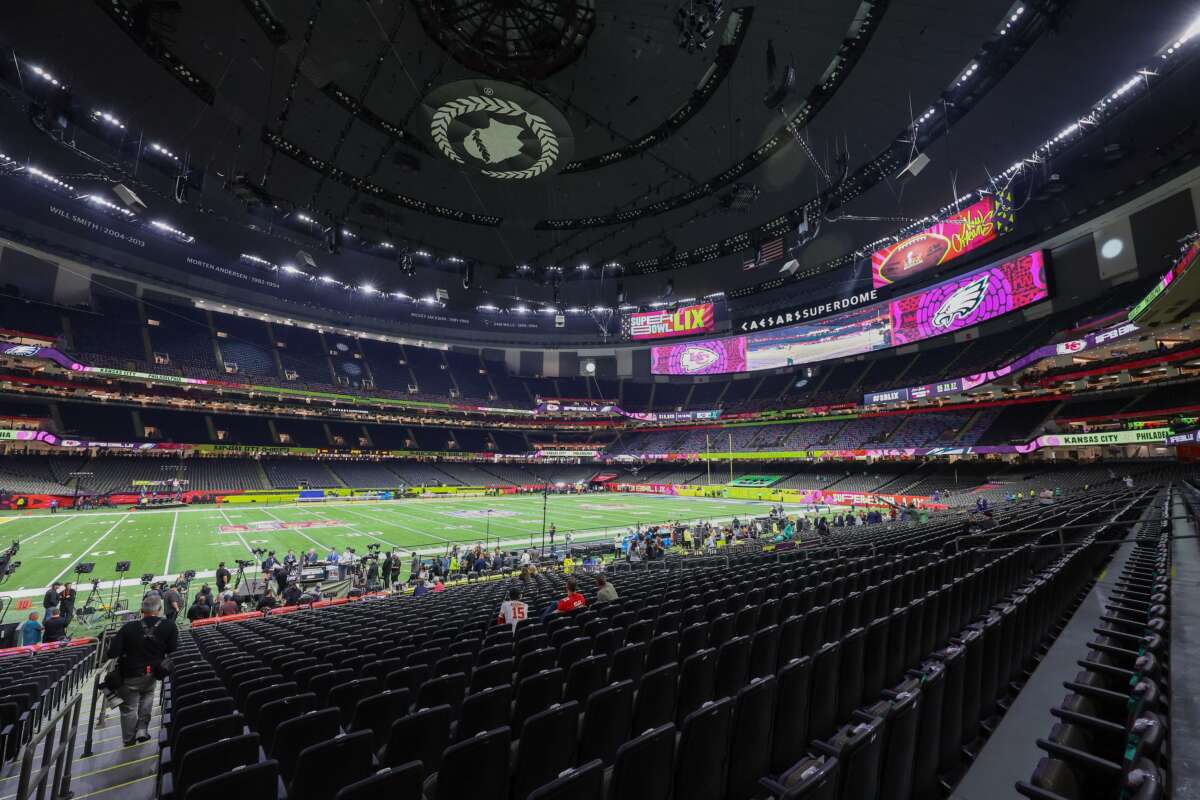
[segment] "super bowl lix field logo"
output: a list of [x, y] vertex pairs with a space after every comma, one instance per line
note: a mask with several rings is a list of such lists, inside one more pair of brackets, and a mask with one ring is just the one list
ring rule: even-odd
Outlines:
[[428, 134], [434, 147], [451, 162], [489, 177], [504, 180], [528, 180], [557, 170], [569, 160], [573, 139], [568, 123], [561, 113], [545, 99], [518, 86], [495, 81], [467, 80], [441, 86], [424, 99], [423, 106], [429, 121]]

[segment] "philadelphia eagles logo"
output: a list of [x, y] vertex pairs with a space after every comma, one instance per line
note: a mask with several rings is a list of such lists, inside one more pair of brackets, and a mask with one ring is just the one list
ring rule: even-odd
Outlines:
[[986, 295], [990, 276], [987, 272], [978, 278], [960, 287], [944, 301], [932, 318], [932, 325], [936, 328], [948, 328], [957, 320], [967, 318], [979, 308]]
[[569, 126], [560, 112], [546, 100], [521, 87], [482, 79], [456, 82], [439, 88], [424, 99], [423, 106], [428, 116], [430, 140], [436, 149], [452, 162], [490, 177], [503, 180], [527, 180], [556, 170], [569, 160], [573, 140]]

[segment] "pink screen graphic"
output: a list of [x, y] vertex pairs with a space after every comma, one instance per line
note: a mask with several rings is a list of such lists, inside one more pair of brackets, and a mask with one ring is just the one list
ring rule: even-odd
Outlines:
[[652, 347], [652, 374], [683, 375], [700, 375], [742, 372], [746, 370], [746, 336], [734, 337]]
[[1035, 251], [1016, 259], [939, 284], [926, 290], [903, 296], [889, 303], [892, 347], [926, 339], [968, 327], [1038, 302], [1048, 297], [1044, 255], [1042, 251]]
[[922, 231], [877, 251], [871, 256], [873, 285], [877, 288], [899, 282], [957, 258], [996, 239], [998, 234], [997, 205], [993, 197], [987, 196], [947, 218]]

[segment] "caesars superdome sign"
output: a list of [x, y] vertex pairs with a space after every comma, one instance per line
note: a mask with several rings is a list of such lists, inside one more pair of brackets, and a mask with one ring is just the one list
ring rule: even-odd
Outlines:
[[549, 101], [521, 87], [489, 79], [470, 79], [438, 87], [423, 99], [422, 106], [428, 122], [428, 136], [438, 152], [454, 163], [492, 178], [507, 180], [525, 180], [555, 172], [569, 162], [573, 149], [573, 137], [567, 120]]

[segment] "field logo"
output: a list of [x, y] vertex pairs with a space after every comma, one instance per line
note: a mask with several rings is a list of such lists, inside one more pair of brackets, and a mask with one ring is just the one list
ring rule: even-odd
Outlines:
[[989, 273], [985, 272], [973, 281], [959, 288], [944, 301], [932, 319], [933, 326], [940, 328], [948, 328], [958, 319], [966, 319], [979, 308], [986, 295], [990, 277]]

